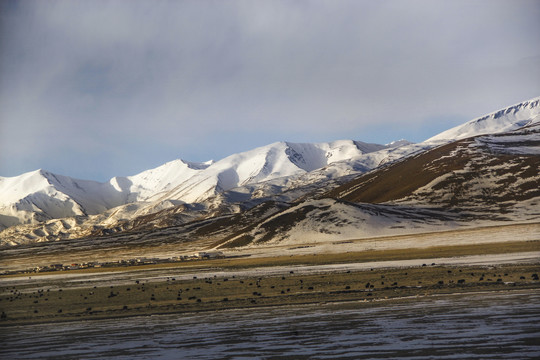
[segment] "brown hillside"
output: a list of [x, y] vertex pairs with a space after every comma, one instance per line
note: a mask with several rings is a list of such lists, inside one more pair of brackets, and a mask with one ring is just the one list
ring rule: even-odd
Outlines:
[[[508, 141], [504, 137], [513, 140], [515, 132], [496, 136], [471, 138], [445, 145], [374, 171], [358, 178], [326, 194], [326, 196], [353, 202], [379, 203], [400, 200], [413, 201], [445, 207], [484, 208], [495, 205], [500, 212], [515, 203], [540, 196], [540, 157], [534, 152], [527, 154], [525, 149], [540, 146], [540, 140], [521, 138], [517, 141]], [[498, 142], [492, 142], [498, 137]]]
[[452, 156], [451, 153], [463, 148], [468, 143], [467, 139], [436, 148], [421, 154], [390, 165], [362, 176], [325, 194], [324, 197], [337, 198], [353, 202], [380, 203], [399, 199], [408, 196], [421, 187], [426, 185], [438, 177], [446, 173], [463, 168], [471, 158], [468, 154], [462, 151]]

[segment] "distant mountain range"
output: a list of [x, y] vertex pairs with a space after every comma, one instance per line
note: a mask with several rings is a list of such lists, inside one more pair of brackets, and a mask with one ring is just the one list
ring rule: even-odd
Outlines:
[[361, 155], [390, 147], [353, 141], [338, 141], [330, 143], [303, 144], [280, 142], [229, 156], [217, 162], [196, 163], [179, 160], [169, 162], [159, 167], [128, 177], [115, 177], [105, 183], [75, 179], [43, 170], [39, 170], [8, 178], [0, 178], [0, 225], [5, 227], [23, 223], [38, 223], [46, 220], [81, 215], [94, 215], [119, 206], [139, 202], [153, 203], [166, 201], [175, 204], [200, 202], [228, 190], [246, 185], [307, 173], [336, 162], [352, 159]]
[[93, 236], [106, 236], [137, 231], [156, 231], [177, 226], [176, 233], [212, 239], [214, 246], [228, 247], [285, 241], [295, 243], [308, 236], [312, 239], [346, 239], [365, 235], [413, 232], [431, 226], [454, 226], [473, 221], [529, 221], [540, 219], [540, 97], [480, 117], [441, 133], [419, 144], [413, 144], [404, 140], [385, 145], [371, 144], [349, 140], [312, 144], [279, 142], [230, 156], [215, 162], [198, 163], [176, 160], [133, 176], [113, 178], [105, 183], [76, 179], [40, 170], [0, 180], [0, 244], [9, 245]]

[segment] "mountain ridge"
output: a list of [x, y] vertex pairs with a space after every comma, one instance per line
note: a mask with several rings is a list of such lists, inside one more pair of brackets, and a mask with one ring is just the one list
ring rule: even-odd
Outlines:
[[540, 121], [540, 97], [536, 97], [529, 100], [518, 103], [476, 118], [457, 126], [442, 132], [424, 141], [429, 142], [445, 140], [449, 139], [458, 140], [469, 137], [491, 133], [511, 131]]
[[242, 247], [303, 246], [316, 243], [438, 231], [466, 227], [502, 225], [509, 222], [536, 223], [540, 222], [540, 122], [519, 129], [503, 133], [475, 136], [434, 147], [419, 154], [394, 162], [358, 176], [326, 193], [308, 197], [299, 202], [291, 203], [289, 207], [270, 216], [256, 220], [250, 227], [230, 234], [214, 245], [218, 250]]
[[[203, 220], [213, 224], [212, 217], [233, 217], [269, 201], [284, 204], [296, 204], [327, 196], [332, 190], [344, 185], [365, 173], [369, 174], [393, 167], [397, 163], [420, 157], [433, 149], [465, 143], [465, 151], [473, 151], [473, 145], [483, 145], [484, 152], [510, 151], [514, 156], [517, 151], [535, 156], [538, 143], [539, 98], [535, 98], [473, 120], [435, 136], [422, 143], [415, 144], [402, 140], [385, 145], [371, 144], [350, 140], [342, 140], [326, 143], [300, 143], [278, 142], [226, 157], [220, 160], [203, 163], [192, 163], [181, 160], [174, 160], [153, 169], [128, 177], [115, 177], [104, 183], [73, 179], [41, 170], [20, 175], [28, 177], [37, 176], [39, 181], [28, 183], [29, 188], [36, 187], [33, 196], [21, 196], [18, 202], [7, 207], [0, 205], [0, 223], [16, 225], [17, 215], [28, 224], [9, 227], [0, 233], [0, 242], [15, 245], [21, 243], [104, 235], [128, 231], [149, 231], [170, 226], [177, 226]], [[368, 220], [361, 213], [368, 209], [340, 204], [338, 213], [350, 213], [353, 218]], [[440, 224], [454, 220], [452, 216], [422, 210]], [[15, 178], [0, 178], [0, 201], [7, 192], [3, 190], [16, 183]], [[398, 214], [405, 219], [417, 219], [407, 202], [405, 209]], [[373, 205], [381, 215], [388, 212], [388, 207]], [[451, 152], [444, 155], [442, 159], [451, 159], [455, 155]], [[52, 207], [60, 213], [42, 212]], [[61, 210], [72, 211], [62, 218]], [[449, 134], [454, 134], [457, 139], [445, 139]], [[231, 235], [236, 226], [229, 222]], [[387, 189], [387, 194], [391, 194], [394, 189]], [[415, 172], [422, 173], [422, 166]], [[372, 225], [379, 222], [372, 219]], [[88, 196], [93, 198], [85, 203]]]
[[226, 157], [218, 161], [211, 161], [204, 163], [196, 163], [178, 159], [132, 176], [111, 178], [108, 182], [101, 183], [90, 180], [82, 180], [52, 173], [41, 169], [10, 178], [0, 178], [0, 226], [8, 227], [22, 223], [35, 223], [50, 219], [81, 215], [95, 215], [119, 206], [138, 202], [173, 201], [175, 205], [179, 203], [190, 203], [203, 201], [207, 198], [236, 187], [287, 176], [302, 174], [334, 162], [384, 148], [384, 145], [371, 144], [346, 140], [327, 143], [302, 143], [278, 142]]

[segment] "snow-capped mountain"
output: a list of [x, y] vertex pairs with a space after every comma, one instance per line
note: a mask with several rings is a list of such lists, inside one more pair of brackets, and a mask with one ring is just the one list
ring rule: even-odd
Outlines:
[[303, 245], [314, 243], [445, 230], [459, 227], [500, 224], [519, 221], [537, 223], [540, 219], [540, 123], [536, 122], [514, 131], [478, 136], [448, 143], [373, 170], [318, 196], [311, 194], [304, 201], [293, 203], [287, 208], [254, 221], [250, 226], [228, 235], [214, 245], [218, 248], [229, 248], [250, 246]]
[[15, 177], [0, 178], [0, 225], [7, 226], [14, 225], [18, 223], [32, 223], [50, 219], [78, 215], [96, 214], [123, 203], [125, 198], [122, 193], [116, 191], [110, 184], [76, 179], [54, 174], [43, 170], [38, 170]]
[[540, 121], [540, 96], [497, 111], [472, 120], [468, 122], [445, 131], [426, 140], [426, 142], [431, 142], [456, 140], [479, 135], [492, 134], [514, 130]]
[[[30, 242], [119, 234], [125, 231], [154, 232], [171, 227], [175, 230], [167, 235], [211, 238], [224, 245], [237, 235], [238, 243], [246, 243], [245, 231], [254, 231], [252, 241], [256, 243], [277, 221], [263, 224], [259, 235], [255, 229], [271, 214], [278, 219], [301, 219], [303, 224], [282, 230], [281, 239], [304, 232], [309, 228], [331, 231], [328, 236], [345, 237], [365, 233], [356, 229], [361, 222], [375, 233], [378, 227], [404, 228], [400, 223], [414, 222], [418, 228], [418, 222], [445, 224], [457, 219], [447, 210], [455, 207], [456, 189], [461, 189], [463, 209], [478, 211], [483, 206], [473, 206], [475, 201], [491, 194], [512, 207], [497, 207], [514, 214], [520, 206], [529, 218], [536, 216], [530, 209], [538, 187], [538, 163], [540, 98], [535, 98], [471, 121], [415, 145], [404, 140], [385, 145], [369, 144], [348, 140], [316, 144], [276, 143], [229, 156], [216, 162], [194, 163], [176, 160], [133, 176], [116, 177], [105, 183], [73, 179], [39, 170], [11, 178], [0, 178], [0, 226], [11, 226], [0, 233], [0, 243], [12, 245]], [[504, 176], [517, 182], [491, 188], [491, 176]], [[493, 154], [512, 156], [513, 171], [503, 172], [506, 160], [494, 159]], [[292, 206], [298, 209], [283, 218], [278, 213]], [[350, 205], [357, 201], [375, 203], [370, 207]], [[505, 191], [522, 183], [527, 184], [512, 193]], [[337, 231], [331, 223], [336, 221], [346, 225]], [[484, 214], [494, 213], [490, 204], [484, 208]], [[458, 182], [461, 173], [468, 182]], [[383, 213], [387, 220], [373, 218]], [[523, 190], [526, 198], [515, 195]], [[488, 174], [483, 177], [476, 177], [475, 173]], [[525, 178], [515, 171], [529, 174]], [[278, 227], [269, 234], [281, 232]], [[429, 210], [438, 206], [444, 210]], [[519, 156], [528, 157], [524, 163]], [[451, 184], [444, 179], [453, 179]]]
[[[438, 208], [453, 209], [463, 208], [467, 211], [479, 211], [484, 209], [487, 214], [502, 211], [509, 213], [511, 208], [518, 202], [540, 197], [540, 122], [513, 131], [473, 137], [452, 142], [429, 150], [417, 155], [375, 170], [328, 192], [323, 196], [361, 203], [385, 203], [413, 205], [420, 203]], [[532, 207], [531, 213], [540, 213], [537, 207]], [[495, 203], [498, 211], [492, 210]]]
[[139, 201], [146, 201], [159, 194], [172, 188], [210, 165], [210, 163], [203, 164], [189, 163], [180, 160], [176, 160], [165, 164], [157, 168], [143, 172], [137, 175], [128, 177], [116, 177], [105, 183], [76, 179], [42, 170], [38, 170], [13, 177], [0, 178], [0, 227], [6, 227], [22, 223], [35, 223], [51, 219], [82, 215], [95, 215], [118, 206]]
[[370, 152], [385, 148], [385, 146], [345, 140], [330, 143], [302, 144], [281, 142], [272, 144], [227, 157], [217, 162], [195, 163], [178, 160], [172, 161], [154, 169], [148, 170], [134, 176], [116, 177], [105, 183], [75, 179], [40, 170], [9, 178], [0, 178], [0, 227], [7, 227], [22, 223], [36, 223], [51, 219], [82, 215], [94, 215], [122, 205], [139, 202], [147, 202], [152, 204], [147, 212], [161, 209], [165, 201], [170, 206], [186, 203], [200, 202], [206, 199], [236, 187], [288, 176], [303, 174], [335, 162], [349, 159]]
[[117, 192], [127, 195], [125, 199], [124, 203], [131, 203], [141, 201], [148, 201], [157, 196], [170, 190], [211, 166], [213, 161], [202, 163], [189, 162], [178, 159], [169, 162], [156, 168], [145, 171], [133, 176], [123, 177], [114, 177], [109, 182]]
[[199, 202], [228, 190], [250, 184], [260, 183], [279, 178], [301, 175], [334, 163], [350, 159], [385, 148], [383, 145], [371, 144], [348, 140], [342, 140], [329, 143], [304, 144], [298, 143], [280, 142], [261, 147], [245, 152], [229, 156], [221, 160], [172, 189], [161, 197], [161, 199], [173, 199], [188, 203]]

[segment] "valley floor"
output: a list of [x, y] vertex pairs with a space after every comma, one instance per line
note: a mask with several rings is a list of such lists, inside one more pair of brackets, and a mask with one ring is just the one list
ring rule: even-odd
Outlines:
[[92, 269], [0, 277], [0, 326], [173, 313], [183, 313], [240, 308], [326, 303], [360, 303], [370, 306], [382, 302], [456, 293], [505, 292], [520, 290], [533, 291], [539, 290], [540, 254], [538, 241], [528, 240], [511, 242], [389, 250], [293, 255], [266, 257], [250, 257], [108, 269]]
[[[275, 243], [271, 242], [237, 248], [219, 249], [228, 257], [245, 257], [258, 260], [244, 260], [248, 262], [267, 263], [263, 258], [278, 259], [283, 256], [296, 258], [291, 262], [305, 261], [314, 255], [332, 262], [339, 262], [350, 256], [341, 254], [354, 254], [352, 261], [360, 256], [363, 261], [391, 260], [389, 253], [401, 256], [395, 259], [411, 258], [410, 251], [429, 250], [420, 256], [429, 257], [443, 256], [447, 257], [476, 254], [488, 254], [527, 251], [540, 251], [540, 222], [535, 222], [524, 223], [498, 224], [490, 226], [483, 224], [444, 230], [434, 228], [432, 232], [385, 236], [367, 236], [359, 238], [323, 240], [307, 234], [302, 241], [293, 241], [287, 240]], [[145, 257], [165, 259], [192, 254], [201, 251], [211, 250], [215, 243], [215, 239], [206, 239], [191, 241], [174, 237], [173, 229], [166, 229], [155, 233], [128, 233], [119, 237], [102, 237], [39, 243], [29, 246], [8, 247], [0, 250], [0, 273], [24, 270], [56, 264], [80, 264], [86, 262], [111, 262]], [[434, 253], [434, 248], [443, 249], [450, 246], [452, 251], [447, 251], [443, 254]], [[193, 263], [181, 263], [174, 266], [191, 266]], [[468, 246], [476, 246], [474, 253]], [[386, 254], [384, 258], [380, 258], [381, 254]]]

